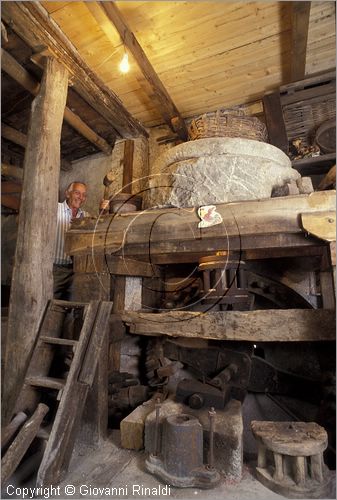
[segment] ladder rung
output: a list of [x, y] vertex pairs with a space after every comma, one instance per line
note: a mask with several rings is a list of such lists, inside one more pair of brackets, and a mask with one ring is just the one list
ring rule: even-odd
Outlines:
[[81, 302], [67, 301], [55, 299], [53, 299], [51, 305], [51, 306], [55, 305], [61, 307], [62, 307], [65, 309], [73, 309], [83, 308], [89, 304], [88, 302]]
[[74, 346], [78, 343], [78, 341], [69, 339], [55, 337], [41, 336], [40, 339], [42, 341], [45, 343], [57, 345]]
[[27, 377], [25, 381], [26, 383], [32, 386], [43, 387], [60, 390], [64, 387], [66, 381], [63, 379], [49, 377], [43, 376], [30, 376], [32, 377]]

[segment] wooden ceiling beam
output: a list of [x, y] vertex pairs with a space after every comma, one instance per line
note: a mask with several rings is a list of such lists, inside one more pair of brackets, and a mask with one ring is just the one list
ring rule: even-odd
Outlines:
[[291, 61], [291, 81], [295, 81], [303, 79], [305, 75], [307, 44], [309, 23], [311, 2], [303, 1], [292, 2], [291, 24], [292, 22], [292, 38]]
[[[13, 143], [18, 145], [25, 149], [27, 145], [27, 135], [12, 127], [1, 122], [1, 136]], [[72, 166], [70, 162], [64, 158], [61, 158], [61, 170], [68, 171], [72, 169]]]
[[[165, 121], [170, 127], [181, 139], [186, 140], [188, 135], [186, 126], [183, 119], [171, 98], [135, 36], [128, 26], [122, 15], [114, 2], [97, 2], [110, 21], [113, 23], [126, 47], [128, 48], [150, 86], [159, 105], [159, 110]], [[96, 19], [103, 29], [102, 20], [96, 17]], [[88, 7], [91, 11], [95, 15], [89, 4]]]
[[51, 18], [46, 10], [37, 2], [6, 2], [2, 6], [1, 15], [6, 24], [10, 25], [12, 30], [32, 48], [34, 52], [41, 52], [41, 47], [48, 48], [55, 58], [59, 60], [68, 69], [74, 90], [106, 120], [116, 130], [120, 137], [131, 138], [149, 135], [143, 126], [131, 116], [117, 96], [98, 77], [85, 63], [76, 49], [58, 26]]
[[27, 142], [27, 136], [23, 133], [18, 130], [3, 123], [1, 123], [1, 136], [10, 141], [24, 148], [26, 148]]
[[1, 174], [2, 176], [15, 179], [21, 182], [23, 178], [23, 168], [17, 167], [17, 166], [5, 163], [1, 163]]
[[[39, 92], [40, 84], [35, 78], [12, 57], [8, 52], [1, 48], [1, 69], [7, 73], [12, 78], [24, 88], [34, 95], [36, 96]], [[109, 145], [109, 144], [86, 124], [82, 119], [67, 107], [66, 106], [64, 113], [64, 120], [79, 133], [103, 152], [108, 155], [112, 154], [113, 146]]]

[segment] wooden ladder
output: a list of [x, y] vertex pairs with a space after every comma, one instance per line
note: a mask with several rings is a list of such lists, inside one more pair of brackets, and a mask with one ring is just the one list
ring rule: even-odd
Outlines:
[[[93, 301], [89, 303], [68, 302], [57, 300], [51, 300], [48, 304], [39, 328], [39, 333], [27, 372], [23, 388], [19, 398], [18, 411], [27, 411], [32, 412], [41, 401], [49, 405], [48, 397], [52, 399], [50, 433], [44, 433], [47, 441], [42, 461], [39, 468], [37, 478], [37, 486], [46, 486], [58, 483], [68, 467], [88, 392], [93, 383], [98, 361], [105, 337], [108, 333], [109, 322], [112, 308], [112, 302]], [[72, 314], [74, 338], [63, 338], [64, 326]], [[60, 376], [57, 371], [61, 364], [68, 372]], [[64, 362], [65, 358], [70, 363], [67, 370]]]

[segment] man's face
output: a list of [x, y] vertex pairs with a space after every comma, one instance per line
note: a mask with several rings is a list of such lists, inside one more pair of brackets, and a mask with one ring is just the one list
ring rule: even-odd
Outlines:
[[68, 205], [71, 208], [76, 208], [76, 209], [80, 208], [83, 203], [85, 202], [87, 194], [86, 190], [86, 186], [80, 183], [74, 183], [71, 191], [66, 190], [66, 197]]

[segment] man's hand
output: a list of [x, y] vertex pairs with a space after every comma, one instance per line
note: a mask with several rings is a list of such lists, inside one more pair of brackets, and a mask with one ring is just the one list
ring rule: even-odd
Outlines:
[[110, 212], [109, 211], [109, 206], [110, 200], [106, 199], [101, 199], [99, 207], [100, 212], [102, 211], [106, 213]]

